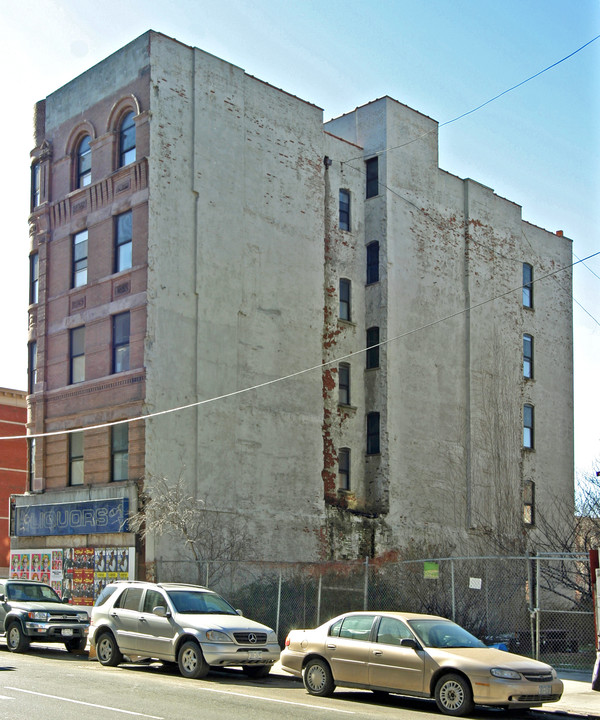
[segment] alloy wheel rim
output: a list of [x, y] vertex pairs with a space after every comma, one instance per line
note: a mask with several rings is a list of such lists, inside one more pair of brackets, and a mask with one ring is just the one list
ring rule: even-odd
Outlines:
[[462, 687], [457, 682], [449, 682], [444, 684], [440, 693], [440, 698], [444, 706], [449, 709], [455, 710], [461, 706], [464, 700], [464, 693]]

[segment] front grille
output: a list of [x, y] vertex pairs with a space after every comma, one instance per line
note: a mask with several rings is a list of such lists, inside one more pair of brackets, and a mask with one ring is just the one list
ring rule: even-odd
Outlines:
[[[265, 644], [267, 640], [267, 634], [263, 632], [237, 632], [233, 634], [235, 639], [239, 644], [250, 645], [254, 645]], [[254, 642], [252, 642], [251, 638], [255, 638]]]
[[50, 613], [48, 617], [48, 622], [55, 622], [76, 623], [80, 622], [78, 619], [77, 615], [59, 614], [54, 614]]
[[552, 676], [551, 672], [522, 672], [523, 675], [528, 681], [540, 683], [546, 683], [552, 681]]
[[560, 700], [561, 696], [560, 694], [556, 694], [552, 695], [525, 695], [513, 696], [510, 701], [517, 702], [552, 702]]

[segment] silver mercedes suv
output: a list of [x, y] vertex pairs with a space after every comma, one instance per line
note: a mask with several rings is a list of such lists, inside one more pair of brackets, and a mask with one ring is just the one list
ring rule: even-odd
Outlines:
[[264, 678], [281, 655], [276, 633], [268, 627], [244, 617], [219, 595], [201, 586], [172, 583], [153, 583], [137, 581], [123, 581], [106, 585], [92, 610], [89, 638], [91, 647], [90, 657], [96, 656], [102, 665], [115, 666], [124, 661], [124, 656], [151, 658], [169, 662], [176, 662], [182, 675], [189, 678], [200, 678], [206, 675], [211, 667], [240, 666], [250, 678]]

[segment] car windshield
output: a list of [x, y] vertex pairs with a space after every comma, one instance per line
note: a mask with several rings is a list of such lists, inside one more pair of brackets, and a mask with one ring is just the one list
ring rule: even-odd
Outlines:
[[231, 606], [222, 598], [218, 595], [212, 593], [190, 590], [170, 590], [168, 594], [177, 612], [187, 614], [218, 614], [237, 615], [235, 609]]
[[409, 621], [409, 624], [418, 637], [422, 644], [427, 647], [438, 648], [477, 648], [486, 647], [485, 644], [463, 628], [452, 622], [444, 620], [426, 619], [414, 619]]
[[62, 602], [54, 590], [49, 586], [38, 584], [12, 583], [7, 586], [7, 596], [9, 600], [29, 602], [29, 601], [40, 602], [46, 601], [55, 602]]

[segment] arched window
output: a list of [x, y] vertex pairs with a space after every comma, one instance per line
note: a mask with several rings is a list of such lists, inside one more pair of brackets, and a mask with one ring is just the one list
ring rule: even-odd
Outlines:
[[119, 142], [119, 167], [123, 167], [135, 161], [136, 159], [136, 130], [134, 120], [134, 112], [130, 110], [124, 117], [120, 125]]
[[91, 157], [90, 136], [86, 135], [79, 144], [77, 155], [77, 188], [81, 188], [91, 184]]

